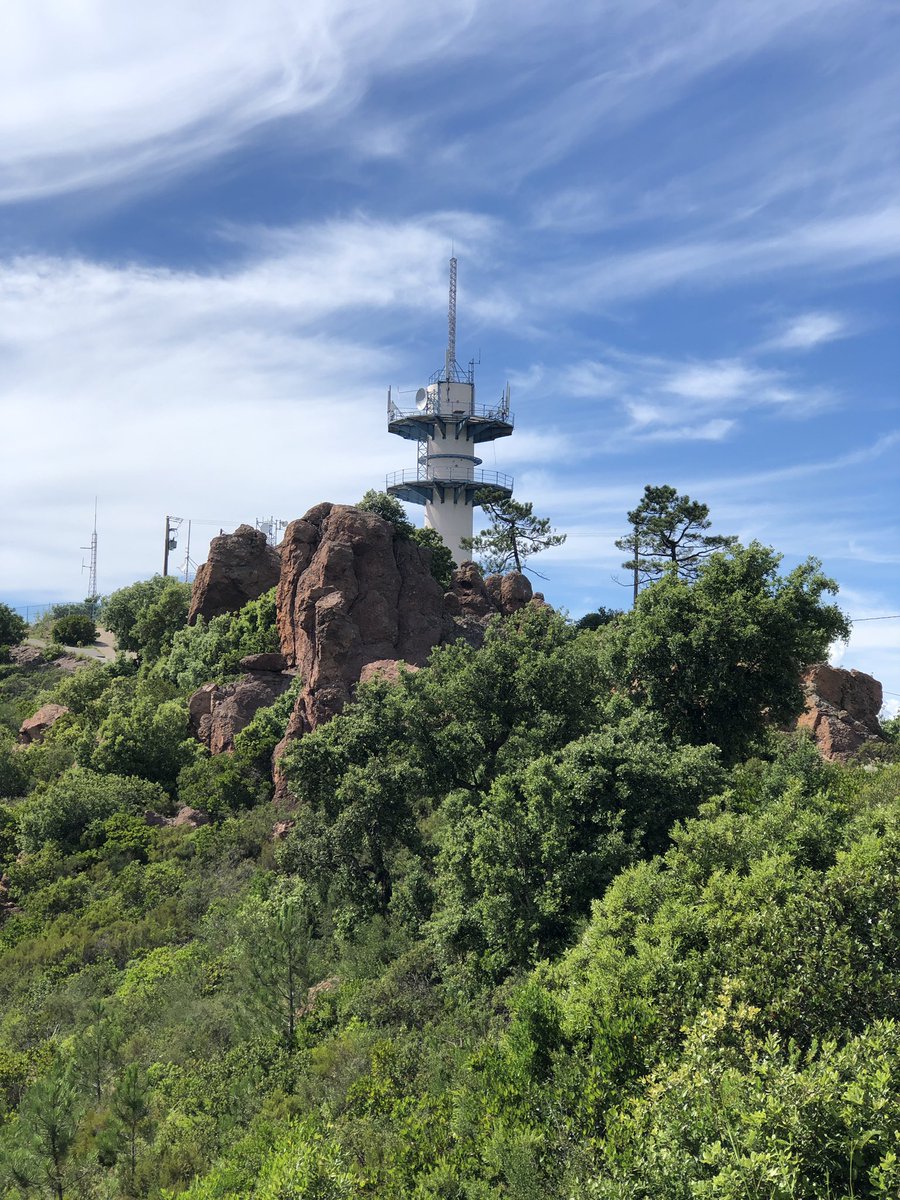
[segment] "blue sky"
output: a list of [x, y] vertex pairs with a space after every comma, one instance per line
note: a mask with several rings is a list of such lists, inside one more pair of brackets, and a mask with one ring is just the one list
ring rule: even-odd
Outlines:
[[[857, 619], [900, 613], [898, 330], [900, 235], [900, 8], [895, 0], [626, 0], [360, 4], [343, 0], [164, 0], [128, 6], [108, 0], [10, 0], [0, 17], [0, 595], [20, 603], [82, 594], [81, 557], [99, 495], [99, 577], [104, 592], [159, 569], [165, 513], [192, 517], [195, 559], [216, 527], [271, 514], [290, 519], [322, 499], [352, 502], [392, 470], [413, 465], [413, 448], [385, 432], [385, 388], [417, 388], [442, 361], [450, 245], [460, 258], [459, 359], [480, 355], [479, 399], [492, 400], [510, 379], [517, 433], [487, 449], [485, 464], [515, 474], [517, 491], [570, 537], [538, 562], [548, 599], [574, 612], [628, 602], [614, 542], [646, 483], [669, 483], [710, 505], [715, 530], [777, 546], [789, 565], [812, 553], [840, 583], [843, 607]], [[839, 661], [876, 674], [900, 703], [900, 621], [859, 621]]]

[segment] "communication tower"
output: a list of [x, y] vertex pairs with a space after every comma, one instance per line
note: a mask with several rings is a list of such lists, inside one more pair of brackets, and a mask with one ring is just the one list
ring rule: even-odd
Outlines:
[[89, 563], [82, 562], [82, 573], [87, 569], [89, 573], [88, 592], [87, 600], [92, 617], [97, 601], [97, 545], [98, 541], [97, 528], [97, 497], [95, 497], [94, 518], [92, 534], [89, 545], [80, 548], [91, 551]]
[[500, 472], [479, 470], [482, 460], [474, 454], [475, 446], [513, 433], [513, 417], [509, 410], [510, 392], [507, 384], [496, 406], [475, 405], [474, 359], [463, 372], [456, 360], [456, 308], [457, 258], [450, 258], [450, 277], [447, 348], [443, 367], [432, 375], [427, 385], [417, 390], [414, 409], [406, 412], [395, 404], [388, 389], [388, 431], [418, 444], [418, 466], [391, 474], [386, 479], [386, 491], [404, 501], [425, 505], [425, 526], [436, 529], [458, 563], [471, 556], [461, 545], [461, 539], [472, 537], [476, 493], [486, 488], [505, 499], [512, 495], [513, 478]]

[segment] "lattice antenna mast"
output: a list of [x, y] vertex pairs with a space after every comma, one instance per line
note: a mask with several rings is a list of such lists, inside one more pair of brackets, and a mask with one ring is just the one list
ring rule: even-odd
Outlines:
[[454, 379], [456, 374], [456, 330], [457, 316], [456, 312], [457, 296], [457, 260], [455, 256], [450, 259], [449, 305], [448, 316], [448, 342], [446, 356], [446, 376], [448, 380]]
[[88, 598], [92, 612], [96, 602], [97, 592], [97, 498], [95, 495], [95, 503], [93, 529], [89, 546], [83, 546], [82, 549], [91, 551], [89, 564], [82, 562], [82, 571], [87, 569], [89, 573]]

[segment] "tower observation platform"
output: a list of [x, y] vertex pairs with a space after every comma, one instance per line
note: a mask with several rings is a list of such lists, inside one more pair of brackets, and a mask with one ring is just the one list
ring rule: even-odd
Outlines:
[[489, 488], [493, 495], [505, 498], [512, 496], [513, 478], [501, 472], [480, 470], [482, 460], [473, 452], [476, 445], [512, 435], [514, 425], [508, 383], [497, 405], [485, 406], [475, 404], [474, 361], [464, 373], [455, 358], [457, 259], [450, 259], [450, 300], [447, 349], [444, 368], [433, 375], [426, 386], [417, 390], [414, 408], [406, 409], [396, 405], [388, 391], [388, 431], [418, 444], [417, 467], [392, 473], [386, 479], [386, 490], [400, 500], [425, 505], [425, 526], [436, 529], [458, 563], [469, 557], [460, 540], [473, 536], [473, 517], [477, 494]]

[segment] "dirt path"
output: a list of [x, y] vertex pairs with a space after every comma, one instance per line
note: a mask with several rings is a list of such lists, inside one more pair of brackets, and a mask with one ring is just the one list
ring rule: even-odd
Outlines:
[[[76, 657], [96, 659], [103, 661], [111, 661], [115, 659], [116, 652], [114, 635], [105, 629], [98, 628], [97, 637], [93, 645], [81, 647], [65, 645], [63, 648], [67, 654]], [[44, 648], [50, 644], [49, 639], [30, 637], [25, 639], [25, 644]]]

